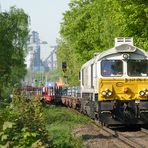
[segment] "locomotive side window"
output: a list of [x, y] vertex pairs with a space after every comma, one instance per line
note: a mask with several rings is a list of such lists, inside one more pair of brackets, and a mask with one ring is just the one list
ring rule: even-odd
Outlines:
[[118, 76], [122, 76], [123, 74], [123, 61], [121, 60], [103, 60], [101, 63], [101, 75], [107, 77]]
[[84, 87], [84, 69], [82, 69], [82, 84]]
[[129, 77], [130, 76], [147, 76], [148, 74], [148, 61], [146, 60], [128, 60], [127, 63], [127, 68]]
[[91, 64], [91, 88], [94, 88], [93, 83], [93, 64]]

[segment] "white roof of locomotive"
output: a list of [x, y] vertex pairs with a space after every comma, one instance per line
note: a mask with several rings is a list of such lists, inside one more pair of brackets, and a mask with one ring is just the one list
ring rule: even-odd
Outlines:
[[94, 57], [88, 61], [84, 64], [83, 64], [81, 68], [83, 69], [83, 68], [88, 66], [92, 64], [92, 62], [93, 64], [96, 58]]
[[[133, 52], [137, 54], [141, 55], [147, 58], [148, 58], [148, 54], [143, 50], [135, 46], [132, 46], [127, 44], [124, 44], [120, 45], [116, 47], [114, 47], [103, 52], [97, 56], [97, 60], [100, 59], [101, 59], [109, 55], [120, 53], [129, 53]], [[128, 50], [129, 49], [125, 50], [119, 50], [123, 47], [126, 47], [130, 49]], [[134, 51], [129, 50], [131, 49]]]
[[133, 38], [115, 38], [115, 46], [112, 48], [100, 53], [96, 53], [95, 56], [84, 64], [83, 64], [82, 68], [86, 67], [90, 65], [95, 62], [96, 62], [101, 59], [107, 56], [119, 53], [133, 53], [131, 52], [144, 56], [142, 57], [148, 58], [148, 54], [142, 49], [139, 48], [135, 46], [133, 46]]

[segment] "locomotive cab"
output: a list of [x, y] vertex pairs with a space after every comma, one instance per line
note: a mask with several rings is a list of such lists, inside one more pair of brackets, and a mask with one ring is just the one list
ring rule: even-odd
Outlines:
[[133, 38], [115, 38], [115, 47], [112, 48], [97, 55], [89, 61], [82, 66], [81, 73], [81, 88], [82, 108], [88, 114], [94, 118], [97, 114], [97, 116], [101, 122], [112, 125], [117, 124], [147, 124], [148, 122], [147, 115], [148, 117], [148, 55], [141, 49], [137, 47], [133, 46]]

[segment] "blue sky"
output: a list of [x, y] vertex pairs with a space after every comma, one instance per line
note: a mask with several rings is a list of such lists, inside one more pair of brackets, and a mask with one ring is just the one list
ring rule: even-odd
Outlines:
[[31, 27], [30, 25], [31, 30], [34, 30], [38, 32], [42, 41], [46, 41], [48, 42], [48, 46], [51, 46], [56, 45], [56, 38], [60, 35], [58, 34], [60, 27], [60, 22], [61, 22], [63, 17], [62, 13], [64, 13], [69, 8], [68, 3], [71, 1], [69, 0], [0, 0], [2, 11], [9, 10], [10, 6], [14, 6], [14, 5], [18, 8], [23, 8], [26, 13], [31, 17]]

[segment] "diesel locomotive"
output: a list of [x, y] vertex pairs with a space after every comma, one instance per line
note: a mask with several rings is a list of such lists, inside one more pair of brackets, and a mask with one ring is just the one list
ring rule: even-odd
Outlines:
[[88, 115], [92, 118], [96, 118], [103, 123], [109, 125], [135, 125], [148, 124], [148, 54], [144, 50], [137, 47], [133, 45], [133, 38], [128, 38], [120, 37], [115, 39], [115, 45], [114, 47], [103, 52], [94, 54], [94, 57], [88, 61], [81, 67], [80, 74], [80, 99], [81, 105], [80, 110]]

